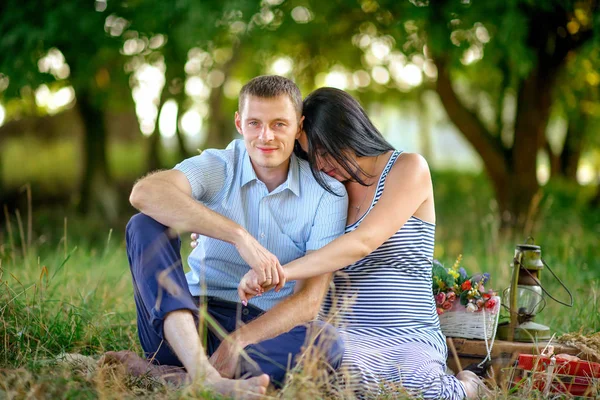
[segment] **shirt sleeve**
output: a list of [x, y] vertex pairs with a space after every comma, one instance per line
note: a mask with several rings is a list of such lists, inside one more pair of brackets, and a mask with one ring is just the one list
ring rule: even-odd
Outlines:
[[174, 169], [183, 172], [191, 185], [192, 191], [192, 197], [199, 201], [207, 202], [214, 198], [225, 185], [227, 177], [227, 172], [228, 160], [222, 155], [223, 151], [211, 150], [203, 151], [200, 155], [189, 158], [176, 165]]
[[343, 196], [337, 196], [327, 192], [324, 193], [319, 204], [309, 238], [306, 245], [306, 251], [312, 251], [317, 250], [326, 245], [344, 233], [346, 224], [348, 203], [348, 197], [345, 188], [340, 184], [340, 188], [333, 188], [338, 193], [343, 193]]

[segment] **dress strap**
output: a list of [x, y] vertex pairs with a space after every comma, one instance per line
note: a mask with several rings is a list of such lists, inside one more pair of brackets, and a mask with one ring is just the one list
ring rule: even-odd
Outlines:
[[394, 150], [393, 154], [390, 157], [382, 173], [377, 186], [376, 194], [374, 198], [373, 205], [378, 200], [382, 193], [385, 182], [389, 172], [395, 163], [402, 151]]

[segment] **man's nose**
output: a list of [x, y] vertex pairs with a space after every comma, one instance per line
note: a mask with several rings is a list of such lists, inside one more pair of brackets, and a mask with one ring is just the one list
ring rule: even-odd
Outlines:
[[261, 131], [259, 137], [259, 139], [265, 142], [271, 141], [274, 140], [274, 134], [273, 132], [269, 126], [265, 126]]

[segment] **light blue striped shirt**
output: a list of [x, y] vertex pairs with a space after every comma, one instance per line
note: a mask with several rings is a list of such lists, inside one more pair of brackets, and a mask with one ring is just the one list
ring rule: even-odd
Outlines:
[[[197, 156], [187, 159], [175, 166], [175, 169], [182, 171], [190, 182], [193, 197], [214, 211], [230, 219], [243, 227], [265, 247], [277, 257], [282, 265], [303, 256], [308, 251], [319, 249], [344, 233], [347, 212], [348, 200], [343, 184], [324, 174], [325, 179], [337, 193], [343, 193], [343, 197], [335, 196], [324, 189], [315, 181], [307, 162], [292, 155], [287, 180], [269, 194], [265, 184], [258, 179], [253, 168], [243, 140], [235, 140], [224, 150], [209, 149]], [[186, 275], [191, 294], [195, 296], [207, 295], [238, 303], [237, 287], [240, 280], [249, 270], [247, 263], [242, 259], [234, 246], [226, 242], [201, 235], [196, 247], [187, 259], [191, 269]], [[271, 291], [262, 296], [253, 298], [250, 303], [263, 310], [267, 310], [292, 293], [295, 282], [288, 282], [279, 293]]]

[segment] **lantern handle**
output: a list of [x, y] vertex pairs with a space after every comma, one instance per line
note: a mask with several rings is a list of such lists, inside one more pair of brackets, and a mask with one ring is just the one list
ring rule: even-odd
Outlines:
[[539, 280], [531, 274], [527, 268], [525, 268], [515, 257], [514, 262], [518, 263], [533, 279], [537, 281], [540, 287], [545, 294], [552, 299], [558, 303], [564, 305], [568, 307], [573, 307], [573, 298], [571, 293], [565, 285], [552, 270], [546, 262], [542, 258], [541, 260], [544, 265], [565, 290], [570, 298], [570, 304], [561, 301], [552, 296], [543, 286]]
[[551, 273], [554, 277], [560, 284], [565, 290], [569, 296], [570, 300], [569, 304], [567, 304], [557, 299], [550, 295], [540, 283], [540, 286], [545, 293], [551, 298], [555, 301], [559, 303], [568, 307], [572, 307], [573, 305], [573, 297], [571, 293], [564, 283], [558, 277], [552, 270], [546, 262], [542, 259], [541, 260], [544, 265]]

